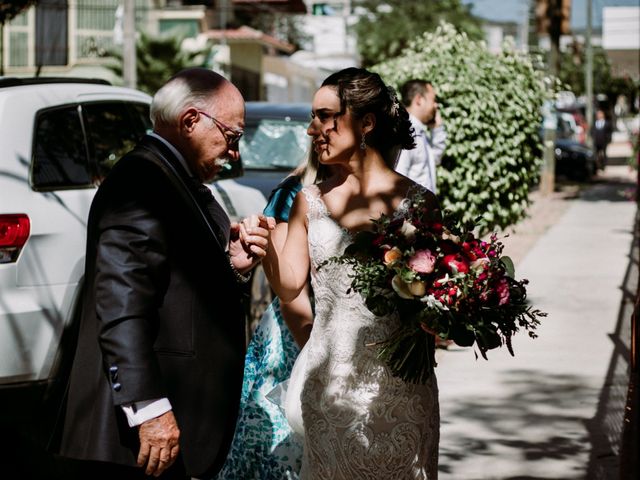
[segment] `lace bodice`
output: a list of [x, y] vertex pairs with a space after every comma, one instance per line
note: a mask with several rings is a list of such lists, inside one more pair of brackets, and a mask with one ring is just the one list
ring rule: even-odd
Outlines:
[[311, 278], [315, 299], [315, 319], [311, 337], [292, 373], [292, 382], [301, 380], [301, 411], [305, 440], [305, 454], [301, 479], [437, 479], [437, 449], [439, 430], [438, 395], [435, 377], [426, 385], [408, 384], [391, 375], [387, 367], [376, 358], [375, 343], [387, 338], [399, 324], [397, 316], [376, 317], [368, 310], [359, 294], [349, 291], [350, 282], [348, 266], [330, 263], [318, 268], [328, 258], [342, 253], [351, 240], [351, 235], [330, 216], [316, 186], [303, 189], [308, 205], [308, 237], [311, 262]]

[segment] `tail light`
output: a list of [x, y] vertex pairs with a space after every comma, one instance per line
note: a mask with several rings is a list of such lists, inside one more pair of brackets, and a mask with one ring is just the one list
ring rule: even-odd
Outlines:
[[22, 248], [28, 239], [30, 232], [30, 222], [29, 217], [25, 214], [0, 214], [0, 264], [15, 262], [19, 255]]

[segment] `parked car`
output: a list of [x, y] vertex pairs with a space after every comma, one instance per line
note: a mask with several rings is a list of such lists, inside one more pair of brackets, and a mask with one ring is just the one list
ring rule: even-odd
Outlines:
[[59, 399], [75, 345], [74, 328], [82, 286], [87, 218], [96, 182], [120, 156], [128, 151], [150, 126], [148, 113], [150, 97], [142, 92], [112, 86], [100, 80], [38, 79], [1, 78], [0, 86], [0, 419], [41, 414], [44, 422], [55, 417], [49, 409], [56, 409], [56, 401], [45, 403], [45, 399]]
[[540, 137], [543, 141], [545, 128], [555, 130], [554, 154], [555, 158], [555, 174], [572, 180], [583, 181], [588, 181], [595, 175], [596, 171], [595, 157], [591, 149], [577, 140], [580, 130], [573, 115], [567, 112], [557, 110], [551, 103], [547, 103], [543, 111], [543, 124], [540, 129]]
[[585, 145], [575, 140], [571, 139], [556, 138], [555, 145], [555, 171], [556, 175], [565, 177], [572, 180], [583, 181], [589, 181], [596, 173], [596, 160], [593, 151]]
[[563, 139], [568, 139], [578, 141], [579, 129], [574, 117], [571, 113], [556, 111], [557, 119], [556, 138]]
[[574, 139], [582, 144], [586, 144], [586, 135], [588, 127], [586, 120], [581, 108], [577, 106], [569, 106], [571, 107], [561, 108], [557, 109], [558, 112], [567, 113], [572, 115], [575, 126]]
[[[240, 153], [244, 170], [243, 175], [235, 179], [240, 184], [260, 191], [267, 199], [272, 190], [297, 166], [306, 159], [311, 139], [306, 133], [310, 118], [311, 105], [304, 103], [294, 103], [246, 102], [245, 133], [240, 142]], [[272, 292], [260, 265], [254, 271], [251, 295], [252, 299], [250, 315], [251, 323], [248, 328], [250, 334], [256, 326], [262, 313], [272, 299]], [[266, 205], [265, 201], [260, 210]]]
[[240, 142], [240, 151], [244, 173], [237, 181], [242, 184], [259, 189], [267, 199], [274, 187], [297, 166], [306, 159], [310, 144], [310, 138], [307, 134], [307, 129], [310, 119], [311, 104], [305, 103], [285, 103], [281, 104], [268, 102], [246, 102], [245, 133]]
[[[40, 78], [32, 79], [0, 78], [0, 422], [37, 416], [44, 430], [52, 425], [44, 425], [55, 418], [75, 347], [75, 338], [83, 280], [87, 218], [97, 184], [119, 158], [131, 149], [142, 135], [150, 130], [149, 109], [151, 97], [136, 90], [112, 86], [101, 80], [61, 78]], [[267, 200], [260, 191], [227, 178], [212, 183], [209, 187], [233, 219], [261, 211]], [[240, 164], [222, 175], [228, 178], [243, 172]], [[254, 290], [269, 293], [268, 286], [261, 285]], [[254, 302], [263, 305], [270, 300], [255, 297]], [[263, 277], [256, 276], [255, 282], [267, 282]]]

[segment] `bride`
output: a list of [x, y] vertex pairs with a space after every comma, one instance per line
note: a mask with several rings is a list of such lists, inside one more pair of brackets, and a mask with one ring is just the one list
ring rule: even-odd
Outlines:
[[[376, 317], [368, 310], [359, 294], [350, 291], [349, 267], [332, 263], [319, 267], [328, 258], [342, 253], [356, 231], [370, 228], [371, 219], [403, 210], [407, 196], [421, 187], [393, 170], [399, 149], [413, 147], [413, 135], [407, 112], [377, 74], [361, 69], [349, 68], [328, 76], [314, 96], [309, 131], [315, 152], [322, 164], [331, 166], [332, 176], [320, 184], [306, 187], [297, 195], [292, 208], [286, 243], [279, 249], [271, 242], [263, 265], [275, 293], [284, 303], [295, 298], [303, 287], [310, 272], [315, 299], [315, 317], [311, 337], [294, 365], [285, 406], [288, 420], [304, 439], [301, 479], [437, 479], [439, 427], [438, 389], [434, 374], [426, 385], [409, 384], [392, 375], [386, 365], [377, 359], [375, 343], [386, 339], [400, 324], [397, 316]], [[435, 215], [438, 207], [435, 196], [428, 192]]]

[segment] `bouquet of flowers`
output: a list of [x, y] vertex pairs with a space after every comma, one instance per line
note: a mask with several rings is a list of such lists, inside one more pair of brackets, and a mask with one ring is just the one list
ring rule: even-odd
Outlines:
[[424, 383], [435, 368], [433, 334], [462, 346], [476, 346], [486, 360], [486, 351], [505, 345], [513, 356], [511, 337], [522, 327], [532, 339], [536, 337], [535, 329], [546, 314], [528, 305], [526, 299], [527, 280], [516, 281], [512, 259], [502, 255], [503, 245], [494, 233], [487, 242], [477, 238], [473, 232], [475, 225], [461, 223], [451, 216], [442, 217], [430, 207], [424, 196], [416, 193], [402, 216], [393, 218], [384, 215], [373, 221], [373, 230], [358, 232], [343, 254], [327, 261], [352, 265], [353, 270], [351, 288], [362, 295], [369, 310], [379, 316], [398, 313], [402, 325], [386, 341], [377, 344], [379, 357], [389, 365], [393, 374], [413, 383]]

